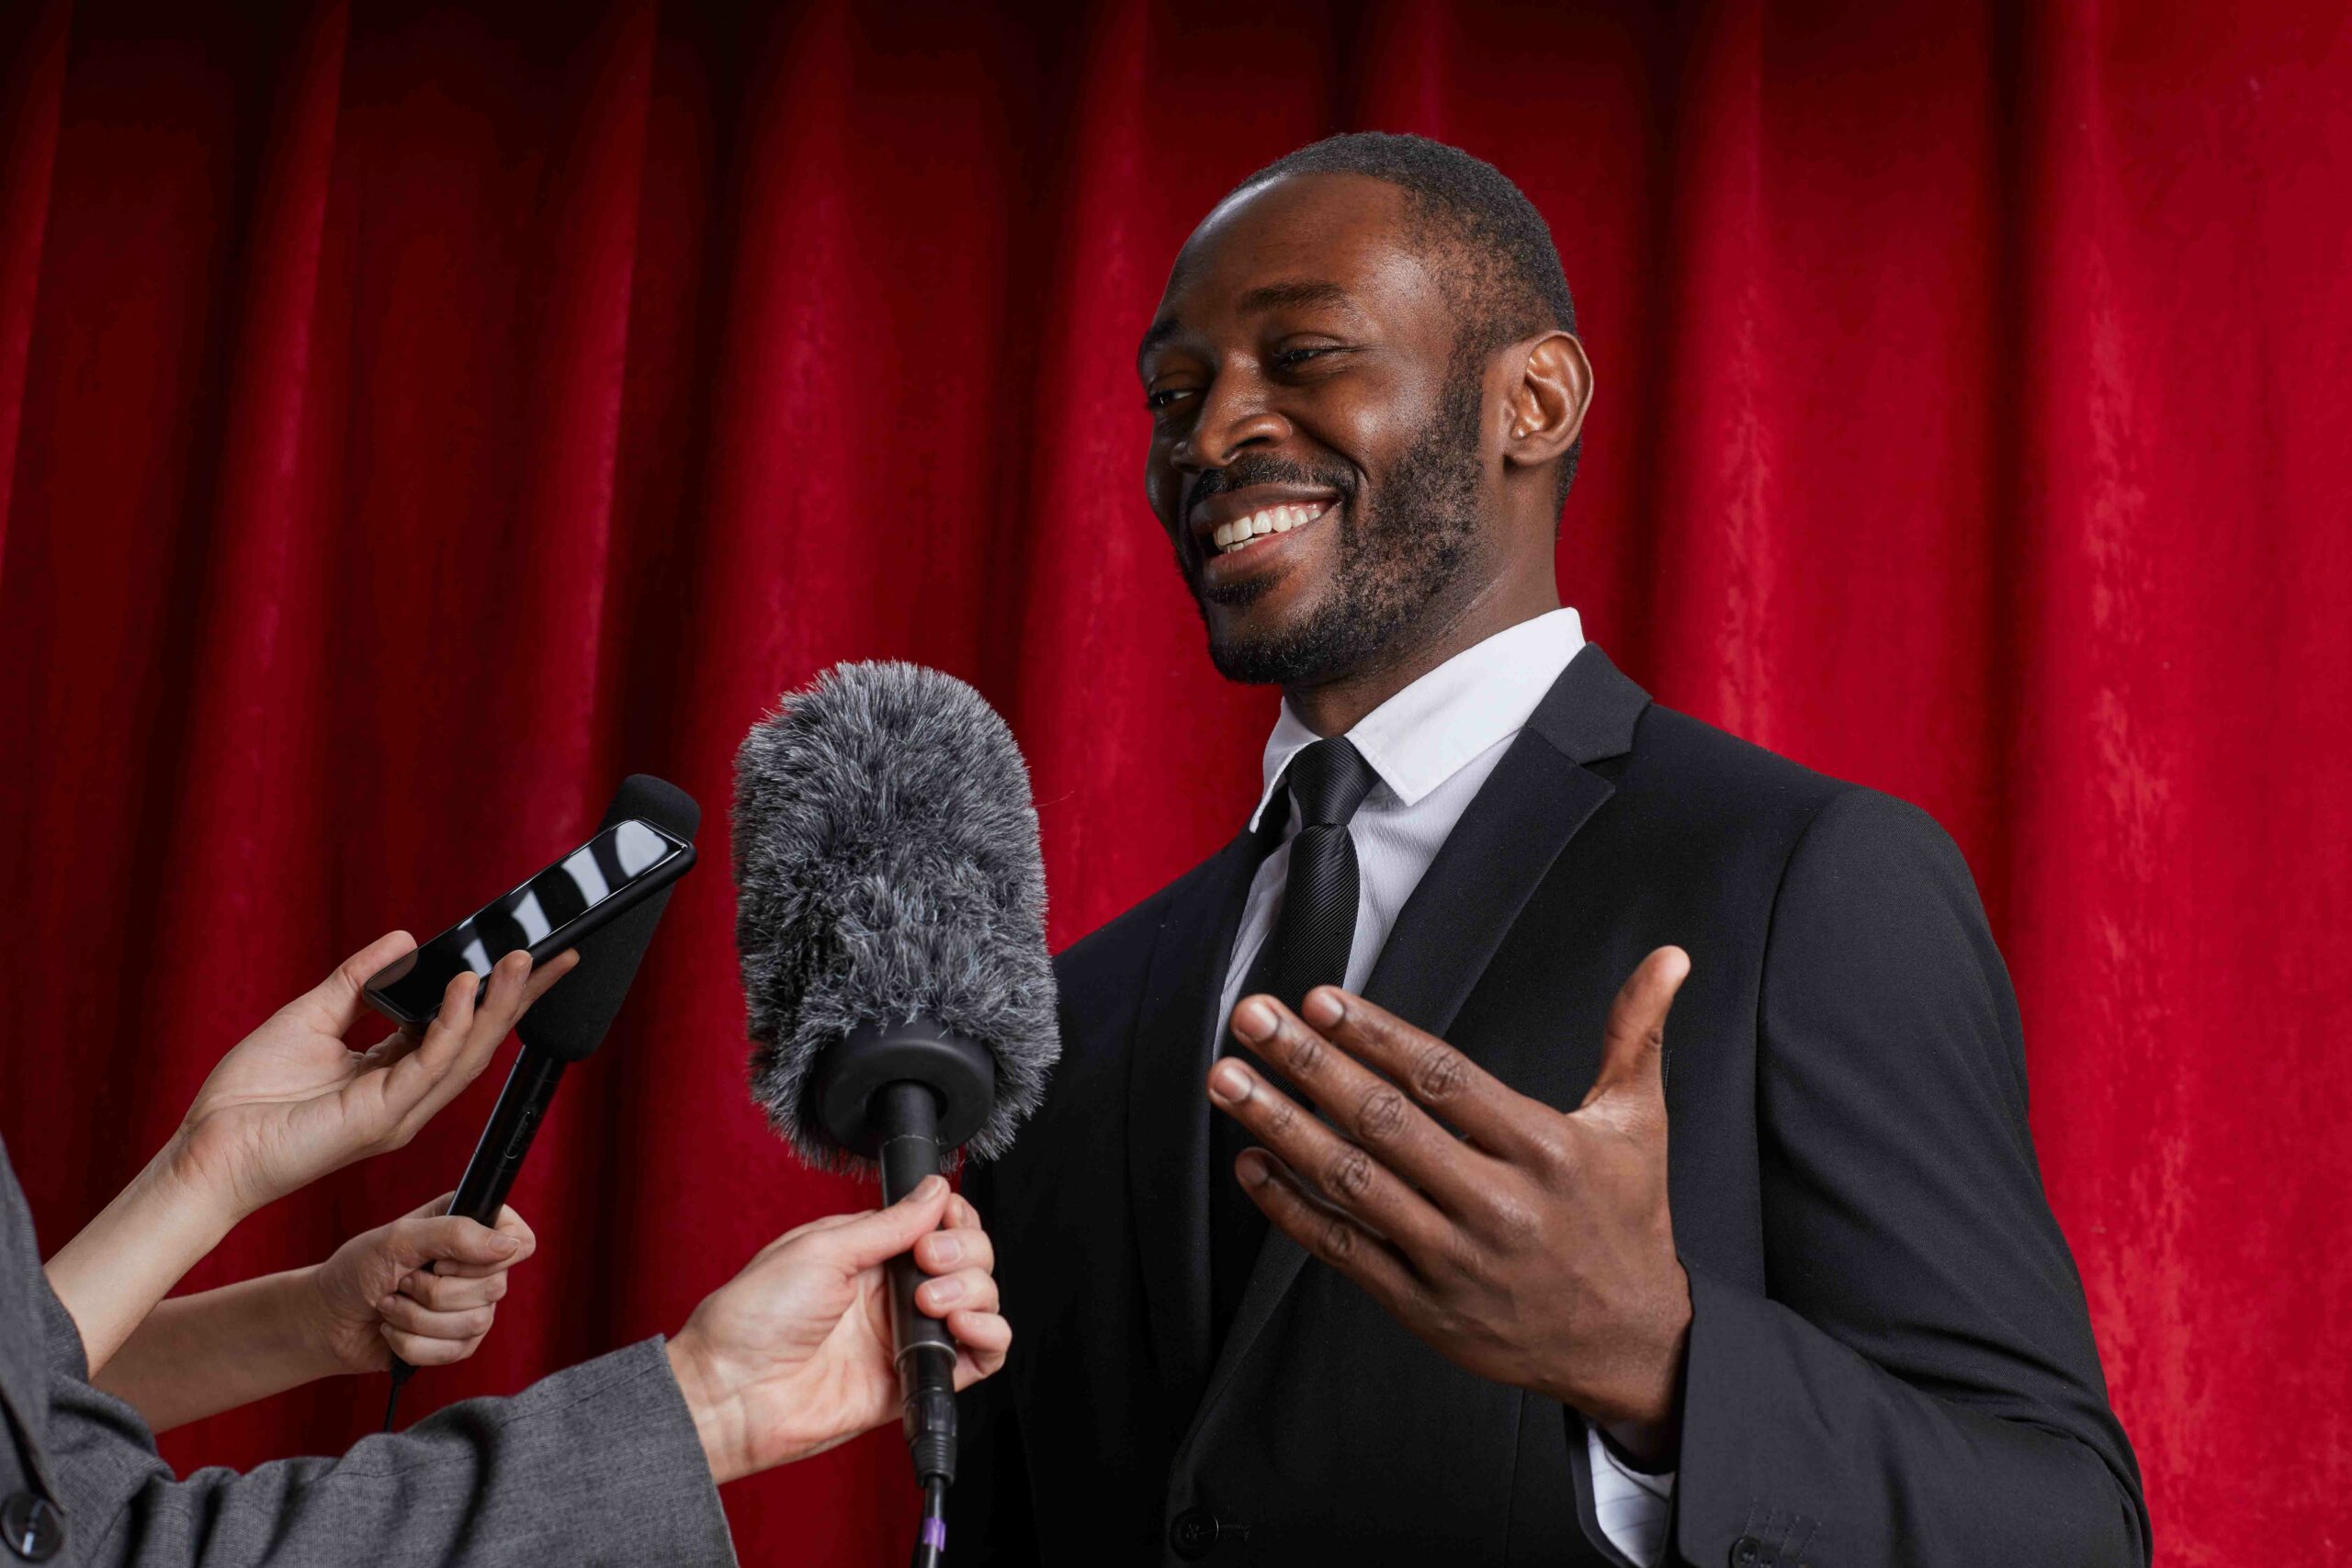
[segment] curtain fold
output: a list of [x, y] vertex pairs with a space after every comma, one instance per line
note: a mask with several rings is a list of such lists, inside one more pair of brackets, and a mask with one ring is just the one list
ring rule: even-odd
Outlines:
[[[211, 1061], [257, 1019], [387, 927], [428, 934], [580, 838], [623, 773], [662, 772], [704, 804], [704, 848], [611, 1043], [572, 1078], [514, 1198], [543, 1240], [481, 1356], [412, 1386], [417, 1412], [664, 1328], [766, 1238], [871, 1191], [794, 1167], [748, 1101], [724, 828], [734, 745], [779, 694], [841, 658], [910, 657], [971, 678], [1011, 718], [1035, 770], [1058, 945], [1102, 922], [1226, 840], [1248, 810], [1272, 697], [1220, 682], [1139, 489], [1146, 428], [1131, 360], [1177, 245], [1230, 184], [1291, 147], [1341, 128], [1422, 130], [1496, 161], [1554, 225], [1599, 386], [1560, 549], [1561, 587], [1597, 641], [1666, 703], [1933, 811], [1969, 854], [2019, 990], [2044, 1177], [2076, 1254], [2167, 1562], [2278, 1559], [2330, 1539], [2352, 1479], [2345, 1217], [2352, 1104], [2352, 792], [2342, 784], [2352, 705], [2350, 470], [2351, 37], [2337, 6], [1606, 4], [1570, 7], [1112, 1], [1039, 7], [313, 3], [211, 9], [50, 0], [0, 17], [0, 894], [13, 940], [0, 947], [0, 1128], [54, 1247], [159, 1144]], [[729, 1490], [745, 1557], [863, 1563], [905, 1549], [911, 1515], [892, 1434]], [[400, 1155], [345, 1172], [243, 1227], [190, 1283], [297, 1264], [451, 1186], [496, 1086], [482, 1082]], [[339, 1449], [370, 1427], [381, 1389], [339, 1382], [171, 1436], [181, 1465]]]

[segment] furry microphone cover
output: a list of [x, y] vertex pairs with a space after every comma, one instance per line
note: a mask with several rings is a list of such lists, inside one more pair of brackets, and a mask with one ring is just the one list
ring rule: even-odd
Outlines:
[[749, 1016], [752, 1091], [776, 1130], [819, 1167], [855, 1163], [826, 1136], [808, 1097], [822, 1052], [855, 1029], [925, 1019], [980, 1043], [996, 1060], [995, 1106], [967, 1146], [979, 1158], [999, 1156], [1040, 1099], [1059, 1048], [1055, 981], [1046, 943], [1044, 874], [1028, 772], [1007, 724], [971, 686], [942, 672], [903, 661], [841, 664], [782, 701], [777, 712], [752, 728], [738, 752], [732, 818], [738, 943]]

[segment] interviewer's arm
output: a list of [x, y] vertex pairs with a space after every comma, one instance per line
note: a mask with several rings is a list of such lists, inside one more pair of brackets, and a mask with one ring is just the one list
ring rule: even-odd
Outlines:
[[492, 1325], [510, 1269], [529, 1257], [535, 1244], [530, 1229], [512, 1209], [503, 1209], [496, 1230], [444, 1213], [453, 1194], [445, 1194], [413, 1213], [349, 1239], [327, 1261], [160, 1303], [92, 1382], [133, 1405], [156, 1433], [329, 1376], [383, 1371], [394, 1350], [414, 1366], [446, 1365], [471, 1355]]
[[363, 1014], [362, 987], [374, 973], [413, 946], [405, 933], [391, 932], [353, 956], [319, 986], [287, 1005], [226, 1055], [203, 1084], [180, 1128], [134, 1180], [47, 1264], [48, 1280], [78, 1325], [92, 1371], [101, 1369], [181, 1277], [248, 1213], [345, 1164], [400, 1146], [478, 1075], [523, 1012], [577, 962], [570, 952], [533, 970], [526, 953], [511, 954], [495, 967], [479, 1009], [470, 973], [453, 978], [435, 1021], [419, 1035], [395, 1032], [364, 1053], [342, 1043]]
[[[917, 1305], [945, 1321], [959, 1344], [959, 1387], [1001, 1367], [1011, 1332], [996, 1311], [992, 1250], [973, 1210], [934, 1177], [889, 1210], [819, 1220], [775, 1243], [703, 1303], [673, 1341], [650, 1340], [552, 1376], [513, 1398], [467, 1401], [399, 1433], [365, 1438], [341, 1459], [281, 1461], [243, 1474], [208, 1469], [175, 1481], [132, 1408], [86, 1383], [78, 1331], [52, 1292], [41, 1291], [50, 1373], [41, 1443], [81, 1562], [148, 1565], [484, 1564], [531, 1562], [695, 1564], [734, 1561], [714, 1483], [811, 1454], [890, 1419], [897, 1402], [884, 1261], [911, 1247], [928, 1280]], [[11, 1180], [6, 1192], [9, 1266], [32, 1273], [23, 1201]]]
[[[352, 1563], [481, 1565], [535, 1562], [719, 1565], [735, 1562], [724, 1517], [690, 1412], [656, 1338], [552, 1375], [511, 1398], [470, 1400], [438, 1412], [401, 1433], [367, 1437], [338, 1459], [307, 1458], [266, 1463], [243, 1473], [208, 1468], [175, 1480], [130, 1406], [75, 1379], [70, 1363], [52, 1380], [46, 1446], [80, 1562], [178, 1568]], [[78, 1346], [68, 1319], [62, 1334]]]

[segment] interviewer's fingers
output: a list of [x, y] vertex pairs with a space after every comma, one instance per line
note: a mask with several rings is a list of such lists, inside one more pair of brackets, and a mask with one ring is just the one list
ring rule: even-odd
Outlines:
[[408, 1269], [424, 1268], [438, 1271], [445, 1266], [453, 1271], [468, 1268], [484, 1273], [508, 1269], [526, 1256], [530, 1239], [527, 1228], [486, 1227], [469, 1218], [445, 1215], [410, 1215], [393, 1223], [390, 1244], [395, 1258]]
[[[486, 1261], [452, 1257], [440, 1259], [432, 1265], [433, 1274], [459, 1278], [476, 1278], [501, 1274], [519, 1265], [536, 1252], [536, 1236], [530, 1226], [510, 1207], [502, 1207], [496, 1225], [486, 1231], [477, 1225], [474, 1230], [487, 1235], [492, 1234], [512, 1238], [516, 1244], [514, 1251], [502, 1258]], [[449, 1197], [437, 1201], [439, 1208], [446, 1209]], [[478, 1242], [482, 1238], [468, 1232], [468, 1235]], [[459, 1224], [471, 1225], [471, 1221], [460, 1221]]]
[[382, 935], [341, 963], [334, 972], [294, 1004], [310, 1012], [323, 1032], [345, 1035], [356, 1022], [363, 1009], [363, 987], [373, 976], [417, 945], [405, 931], [394, 931]]
[[1012, 1331], [1007, 1319], [998, 1313], [959, 1310], [951, 1312], [944, 1321], [960, 1347], [955, 1382], [960, 1391], [1001, 1370], [1012, 1341]]
[[928, 1177], [899, 1201], [886, 1208], [861, 1213], [844, 1223], [820, 1229], [811, 1226], [801, 1233], [804, 1238], [820, 1245], [850, 1273], [880, 1264], [912, 1247], [918, 1238], [938, 1227], [951, 1194], [945, 1179], [935, 1175]]
[[912, 1249], [918, 1265], [928, 1274], [943, 1275], [958, 1269], [969, 1269], [986, 1272], [994, 1269], [993, 1245], [987, 1233], [975, 1225], [954, 1225], [951, 1204], [951, 1225], [920, 1237]]
[[916, 1291], [917, 1306], [928, 1315], [942, 1317], [954, 1309], [992, 1312], [999, 1306], [998, 1286], [992, 1275], [981, 1269], [963, 1269], [925, 1280]]
[[392, 1064], [387, 1071], [383, 1092], [388, 1108], [397, 1119], [397, 1140], [401, 1144], [477, 1077], [529, 1004], [577, 965], [577, 950], [569, 950], [533, 970], [527, 953], [508, 953], [492, 969], [488, 988], [478, 1009], [473, 1004], [474, 977], [468, 974], [455, 977], [446, 994], [440, 1013], [417, 1049]]
[[[380, 1300], [378, 1308], [387, 1337], [412, 1364], [434, 1364], [463, 1358], [489, 1332], [493, 1324], [495, 1308], [489, 1304], [454, 1312], [434, 1312], [403, 1294], [393, 1293]], [[428, 1359], [421, 1360], [400, 1347], [402, 1340], [425, 1347], [461, 1347], [452, 1354], [447, 1349], [428, 1352]]]
[[479, 1277], [467, 1277], [418, 1271], [403, 1277], [397, 1292], [435, 1312], [454, 1312], [492, 1305], [503, 1298], [511, 1286], [507, 1275], [501, 1273]]

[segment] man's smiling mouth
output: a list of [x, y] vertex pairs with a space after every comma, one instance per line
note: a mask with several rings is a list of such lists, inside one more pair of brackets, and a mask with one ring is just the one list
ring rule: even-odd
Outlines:
[[1220, 525], [1214, 529], [1211, 539], [1218, 555], [1229, 555], [1246, 549], [1260, 539], [1273, 535], [1286, 533], [1321, 519], [1338, 503], [1328, 500], [1307, 503], [1288, 503], [1267, 506], [1230, 523]]

